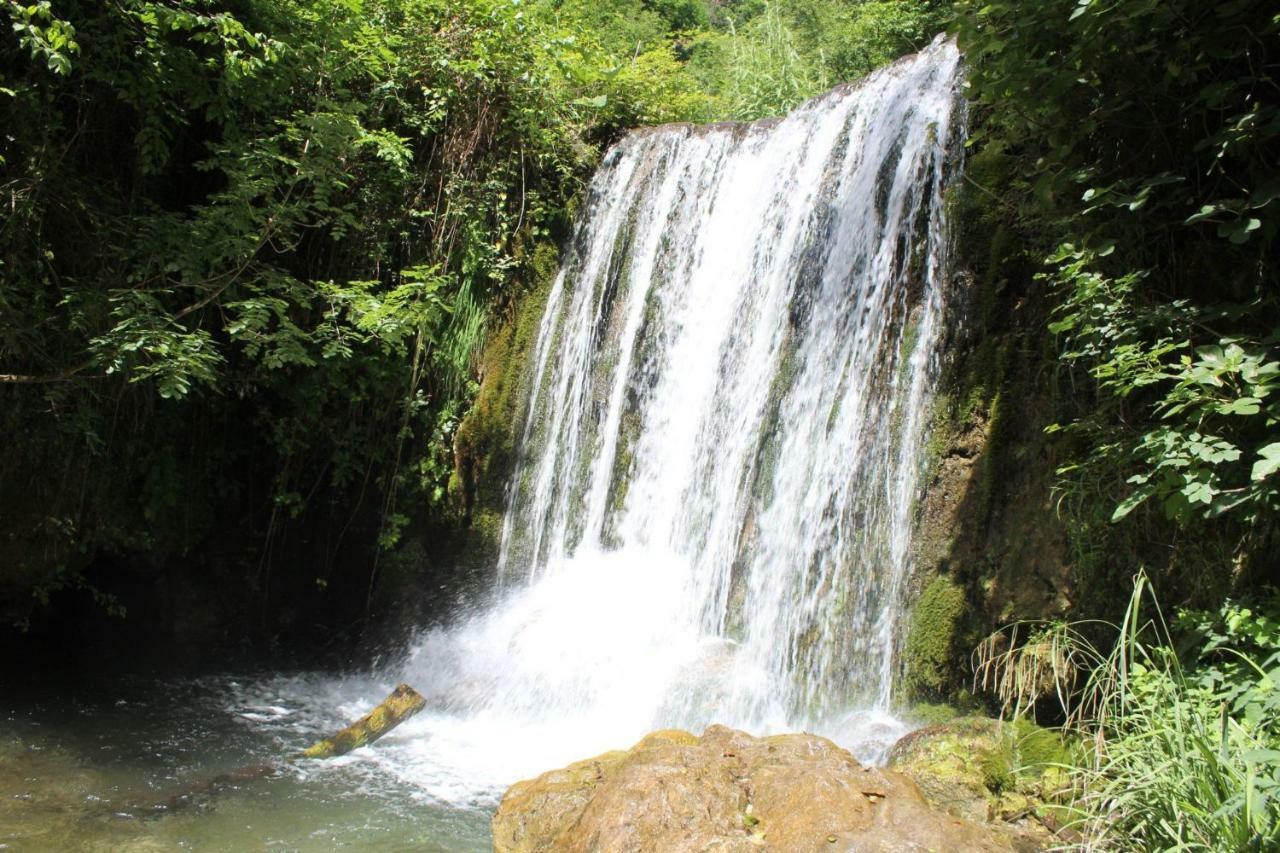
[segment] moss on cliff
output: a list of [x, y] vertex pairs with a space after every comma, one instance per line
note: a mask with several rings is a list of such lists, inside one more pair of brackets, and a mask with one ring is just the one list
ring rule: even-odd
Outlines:
[[953, 331], [933, 410], [923, 494], [917, 509], [913, 576], [909, 589], [915, 610], [904, 646], [902, 700], [962, 700], [970, 684], [969, 651], [992, 630], [1014, 619], [1060, 617], [1071, 605], [1071, 577], [1065, 532], [1052, 504], [1054, 473], [1061, 450], [1043, 428], [1056, 419], [1055, 355], [1043, 330], [1048, 304], [1034, 280], [1035, 264], [1027, 249], [1035, 242], [1019, 231], [1017, 214], [991, 187], [999, 188], [1005, 157], [990, 146], [966, 165], [966, 180], [949, 191], [948, 202], [958, 259], [952, 306]]
[[957, 639], [966, 604], [966, 597], [963, 589], [948, 576], [938, 575], [929, 582], [913, 610], [905, 650], [905, 691], [913, 698], [937, 697], [942, 694], [951, 677], [957, 652]]
[[504, 488], [513, 464], [528, 398], [531, 364], [543, 313], [558, 270], [558, 251], [551, 243], [537, 243], [525, 261], [525, 284], [515, 301], [502, 315], [482, 355], [480, 389], [471, 409], [458, 428], [454, 445], [454, 470], [449, 483], [451, 499], [461, 510], [468, 529], [466, 553], [472, 560], [496, 558], [501, 534]]

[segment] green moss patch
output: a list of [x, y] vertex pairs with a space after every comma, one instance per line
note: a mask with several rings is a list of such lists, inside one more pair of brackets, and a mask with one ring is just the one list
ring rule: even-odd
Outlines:
[[965, 591], [949, 576], [937, 575], [927, 584], [913, 610], [904, 655], [906, 672], [903, 687], [908, 698], [937, 698], [943, 695], [956, 668], [952, 663], [957, 653], [957, 636], [966, 605]]
[[913, 777], [933, 806], [969, 820], [1014, 823], [1024, 831], [1046, 837], [1070, 810], [1075, 793], [1067, 766], [1071, 763], [1072, 745], [1061, 731], [1041, 728], [1025, 720], [1006, 722], [980, 717], [962, 717], [940, 725], [927, 726], [904, 737], [894, 748], [890, 758], [890, 767]]
[[502, 487], [509, 473], [529, 393], [530, 365], [547, 299], [557, 274], [558, 256], [555, 247], [546, 243], [537, 245], [526, 262], [526, 274], [530, 284], [488, 341], [482, 359], [482, 381], [475, 402], [459, 427], [455, 442], [455, 471], [449, 485], [454, 498], [464, 504], [470, 517], [472, 505], [500, 510]]
[[475, 401], [458, 428], [454, 445], [454, 470], [449, 482], [450, 498], [468, 524], [462, 560], [464, 564], [491, 564], [496, 558], [500, 542], [505, 485], [511, 473], [529, 397], [533, 355], [547, 301], [558, 271], [558, 251], [553, 244], [539, 243], [524, 263], [525, 288], [491, 335], [483, 352], [481, 383]]

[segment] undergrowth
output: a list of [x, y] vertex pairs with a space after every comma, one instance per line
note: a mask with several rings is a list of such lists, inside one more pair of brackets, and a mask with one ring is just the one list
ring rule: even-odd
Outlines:
[[[1217, 612], [1183, 611], [1167, 622], [1145, 573], [1138, 574], [1121, 625], [1112, 627], [1114, 642], [1106, 652], [1089, 640], [1098, 623], [1013, 626], [985, 642], [974, 657], [978, 684], [994, 694], [1013, 716], [1028, 713], [1049, 696], [1067, 716], [1064, 728], [1089, 748], [1071, 754], [1072, 803], [1070, 828], [1079, 833], [1086, 849], [1242, 851], [1277, 849], [1280, 838], [1280, 604], [1273, 592], [1254, 605], [1228, 600]], [[1017, 645], [1018, 631], [1030, 638]]]

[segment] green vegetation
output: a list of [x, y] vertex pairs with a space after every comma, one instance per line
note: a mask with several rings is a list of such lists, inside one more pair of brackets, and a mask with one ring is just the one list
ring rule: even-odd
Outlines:
[[[1078, 823], [1091, 843], [1137, 849], [1266, 849], [1276, 843], [1279, 760], [1275, 698], [1280, 690], [1276, 605], [1261, 583], [1275, 577], [1280, 480], [1280, 405], [1273, 393], [1280, 374], [1280, 308], [1274, 288], [1280, 268], [1280, 103], [1275, 75], [1280, 20], [1272, 4], [1250, 0], [1210, 4], [1184, 0], [1074, 0], [1036, 4], [1003, 0], [959, 0], [959, 38], [971, 64], [976, 172], [969, 203], [987, 208], [977, 219], [989, 233], [1016, 233], [1018, 241], [990, 246], [992, 269], [1035, 269], [1050, 302], [1046, 330], [1059, 340], [1055, 388], [1059, 511], [1067, 526], [1078, 620], [1011, 629], [984, 643], [976, 657], [978, 681], [1013, 714], [1068, 715], [1098, 749], [1076, 772]], [[1181, 613], [1171, 626], [1138, 615], [1153, 608], [1152, 589]], [[1119, 612], [1140, 566], [1145, 568], [1126, 612]], [[1121, 624], [1118, 634], [1098, 619]]]
[[[152, 559], [193, 553], [231, 528], [238, 537], [228, 558], [254, 567], [247, 574], [210, 568], [265, 599], [277, 546], [298, 550], [288, 537], [316, 541], [314, 524], [337, 531], [322, 547], [303, 549], [319, 565], [304, 582], [325, 590], [349, 529], [358, 541], [344, 559], [361, 563], [367, 593], [376, 585], [376, 549], [394, 547], [417, 504], [442, 506], [453, 431], [474, 391], [473, 356], [484, 335], [487, 311], [533, 242], [563, 226], [563, 209], [595, 156], [583, 136], [596, 122], [579, 97], [605, 85], [577, 80], [599, 60], [564, 44], [510, 3], [344, 2], [228, 4], [129, 2], [7, 5], [7, 15], [26, 24], [3, 54], [5, 221], [0, 234], [0, 355], [5, 434], [16, 437], [4, 459], [4, 520], [21, 531], [12, 561], [28, 568], [3, 601], [6, 619], [24, 621], [36, 595], [83, 582], [79, 571], [105, 552]], [[361, 596], [354, 576], [333, 594]]]
[[956, 717], [918, 730], [904, 737], [892, 750], [890, 767], [910, 773], [933, 803], [958, 816], [980, 821], [994, 818], [1017, 821], [1032, 815], [1052, 821], [1067, 808], [1061, 802], [1070, 798], [1069, 778], [1066, 770], [1079, 748], [1059, 731], [1041, 728], [1025, 720], [1002, 722], [983, 717]]
[[[1256, 608], [1228, 600], [1214, 612], [1181, 609], [1171, 624], [1166, 623], [1145, 575], [1139, 574], [1120, 626], [1113, 626], [1102, 651], [1089, 640], [1099, 626], [1084, 624], [1042, 626], [1035, 636], [1050, 636], [1060, 664], [1052, 680], [1077, 742], [1090, 748], [1041, 758], [1070, 772], [1070, 796], [1063, 801], [1062, 814], [1095, 846], [1126, 849], [1254, 850], [1274, 847], [1280, 833], [1280, 599], [1271, 591]], [[1012, 652], [987, 659], [986, 674], [1002, 685], [1010, 685], [1046, 655], [1042, 652]], [[1047, 688], [1022, 682], [1027, 707]]]
[[[1126, 578], [1137, 561], [1169, 565], [1157, 580], [1179, 584], [1175, 595], [1213, 600], [1274, 551], [1280, 411], [1272, 395], [1280, 365], [1275, 351], [1280, 315], [1275, 296], [1280, 178], [1274, 154], [1280, 142], [1280, 115], [1273, 72], [1280, 19], [1265, 2], [1098, 2], [1029, 4], [961, 2], [961, 41], [972, 64], [971, 84], [979, 115], [974, 140], [988, 158], [1000, 156], [1009, 188], [999, 204], [1045, 258], [1041, 280], [1053, 291], [1056, 308], [1048, 331], [1061, 337], [1062, 361], [1076, 392], [1065, 396], [1062, 427], [1075, 448], [1062, 469], [1063, 502], [1083, 538], [1094, 538], [1097, 552]], [[1213, 558], [1237, 565], [1213, 578], [1198, 568]], [[1132, 559], [1128, 566], [1109, 557], [1119, 549]], [[1151, 558], [1171, 541], [1174, 553]]]
[[920, 49], [942, 30], [950, 17], [950, 0], [732, 0], [723, 3], [704, 0], [616, 0], [605, 4], [582, 0], [554, 0], [549, 4], [561, 22], [570, 22], [577, 32], [585, 31], [605, 52], [619, 60], [620, 75], [628, 79], [622, 86], [651, 90], [661, 86], [666, 94], [651, 99], [651, 105], [667, 105], [664, 111], [631, 116], [641, 121], [751, 119], [782, 114], [797, 104], [841, 82], [855, 80], [906, 53]]
[[902, 688], [909, 697], [924, 698], [941, 696], [950, 683], [952, 674], [956, 671], [957, 635], [966, 607], [965, 591], [948, 576], [939, 575], [933, 578], [924, 589], [913, 608], [904, 653], [905, 674]]
[[1177, 626], [1197, 641], [1183, 661], [1173, 650], [1171, 636], [1140, 577], [1115, 649], [1095, 671], [1088, 684], [1095, 713], [1087, 728], [1102, 734], [1093, 761], [1079, 772], [1091, 837], [1133, 849], [1263, 850], [1280, 844], [1280, 621], [1280, 603], [1273, 596], [1262, 613], [1229, 601], [1215, 613], [1182, 611]]
[[[925, 43], [942, 24], [944, 3], [813, 0], [713, 3], [702, 0], [207, 0], [5, 0], [0, 5], [0, 177], [6, 213], [0, 227], [0, 428], [7, 439], [0, 470], [0, 624], [57, 626], [58, 601], [94, 597], [101, 612], [123, 615], [166, 581], [164, 611], [184, 626], [231, 624], [238, 640], [289, 638], [351, 622], [378, 602], [382, 576], [435, 586], [469, 522], [493, 527], [494, 485], [504, 474], [536, 305], [547, 279], [579, 193], [604, 147], [630, 127], [648, 123], [768, 116]], [[210, 616], [172, 612], [178, 599]]]
[[[979, 457], [952, 473], [982, 524], [997, 517], [1014, 469], [1053, 466], [1070, 567], [1069, 613], [995, 635], [964, 665], [978, 597], [994, 586], [1021, 610], [1012, 572], [983, 555], [927, 581], [905, 647], [906, 694], [954, 701], [966, 673], [1008, 714], [1067, 724], [1099, 749], [1081, 756], [1034, 730], [981, 766], [983, 791], [1007, 798], [1031, 764], [1074, 763], [1076, 824], [1100, 844], [1258, 850], [1275, 844], [1280, 777], [1280, 606], [1267, 586], [1280, 566], [1280, 86], [1280, 16], [1266, 0], [613, 0], [0, 0], [0, 436], [0, 625], [62, 630], [85, 612], [168, 619], [196, 639], [261, 644], [325, 637], [396, 601], [395, 588], [447, 588], [469, 526], [473, 558], [493, 543], [537, 323], [579, 195], [604, 147], [638, 124], [768, 117], [922, 46], [950, 25], [968, 56], [972, 135], [964, 187], [950, 200], [976, 283], [971, 323], [984, 333], [941, 421]], [[1170, 624], [1140, 617], [1152, 589], [1179, 614]], [[1035, 408], [1054, 424], [1030, 453], [1022, 436]], [[962, 539], [948, 531], [929, 547], [942, 553]]]

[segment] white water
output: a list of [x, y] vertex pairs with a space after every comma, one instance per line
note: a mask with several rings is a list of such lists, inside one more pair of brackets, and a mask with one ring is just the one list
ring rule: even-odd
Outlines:
[[432, 706], [362, 758], [419, 787], [426, 796], [458, 804], [490, 802], [509, 783], [608, 749], [625, 748], [652, 729], [725, 723], [757, 733], [801, 729], [822, 732], [873, 762], [906, 729], [889, 712], [905, 580], [910, 570], [912, 521], [947, 300], [948, 254], [943, 201], [961, 128], [957, 49], [941, 40], [919, 55], [809, 103], [781, 121], [704, 127], [673, 126], [635, 132], [609, 152], [600, 168], [540, 327], [520, 461], [512, 481], [500, 565], [500, 594], [487, 608], [423, 636], [404, 663], [378, 678], [330, 687], [335, 719], [364, 711], [398, 678], [426, 694]]

